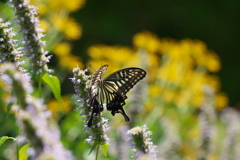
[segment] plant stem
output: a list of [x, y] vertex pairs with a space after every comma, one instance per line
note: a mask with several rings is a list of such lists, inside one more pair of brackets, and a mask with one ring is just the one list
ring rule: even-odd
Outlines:
[[99, 146], [100, 145], [97, 145], [96, 156], [95, 160], [98, 160]]

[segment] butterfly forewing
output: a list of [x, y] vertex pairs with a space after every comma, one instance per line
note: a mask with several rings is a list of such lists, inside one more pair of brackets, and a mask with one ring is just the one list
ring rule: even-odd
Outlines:
[[96, 70], [92, 76], [91, 83], [90, 85], [92, 86], [97, 84], [95, 83], [99, 81], [100, 81], [103, 75], [106, 71], [108, 67], [108, 65], [105, 65], [101, 66], [97, 71]]
[[127, 93], [135, 84], [146, 76], [146, 72], [142, 69], [138, 68], [127, 68], [118, 71], [111, 74], [107, 77], [104, 79], [104, 83], [109, 82], [110, 82], [114, 83], [117, 87], [117, 92], [122, 95]]

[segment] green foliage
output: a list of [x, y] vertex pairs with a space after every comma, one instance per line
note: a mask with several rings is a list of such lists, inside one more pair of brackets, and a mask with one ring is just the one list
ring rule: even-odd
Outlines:
[[50, 87], [56, 99], [63, 105], [64, 105], [62, 100], [61, 97], [61, 89], [60, 82], [58, 78], [58, 77], [48, 74], [50, 73], [45, 73], [42, 77], [43, 81]]
[[26, 144], [22, 146], [19, 151], [19, 160], [28, 160], [29, 155], [27, 151], [28, 150], [30, 145], [28, 144]]
[[107, 144], [103, 144], [102, 146], [101, 144], [102, 151], [105, 156], [107, 156], [107, 153], [109, 145]]
[[6, 136], [2, 136], [1, 138], [0, 136], [0, 147], [1, 147], [3, 143], [7, 140], [11, 139], [12, 140], [16, 140], [16, 138]]

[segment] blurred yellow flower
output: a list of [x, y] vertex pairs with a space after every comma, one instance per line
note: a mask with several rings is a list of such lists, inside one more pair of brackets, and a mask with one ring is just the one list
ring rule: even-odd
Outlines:
[[44, 30], [45, 32], [49, 30], [50, 26], [51, 26], [49, 22], [45, 20], [41, 20], [40, 23], [40, 28]]
[[72, 18], [68, 18], [66, 22], [64, 23], [66, 23], [63, 31], [65, 34], [67, 39], [71, 40], [75, 40], [80, 38], [82, 34], [82, 27]]
[[99, 68], [100, 66], [104, 64], [108, 64], [109, 66], [108, 71], [107, 69], [107, 74], [115, 71], [120, 69], [124, 67], [129, 67], [138, 66], [139, 62], [139, 55], [128, 47], [118, 46], [112, 46], [100, 45], [97, 45], [89, 47], [88, 52], [92, 60], [90, 60], [88, 64], [95, 70]]
[[220, 60], [218, 56], [214, 53], [209, 53], [207, 56], [207, 61], [206, 65], [207, 69], [211, 72], [215, 72], [219, 71], [221, 66], [220, 65]]
[[78, 67], [83, 68], [83, 65], [81, 61], [80, 57], [74, 55], [71, 55], [67, 56], [61, 56], [60, 59], [60, 65], [69, 69], [69, 70], [73, 70], [71, 69]]
[[72, 18], [67, 17], [65, 18], [66, 17], [61, 17], [57, 14], [52, 14], [50, 18], [52, 23], [53, 23], [54, 27], [59, 31], [63, 32], [63, 33], [66, 37], [67, 39], [71, 40], [75, 40], [79, 38], [80, 38], [80, 37], [82, 33], [82, 29], [80, 25]]
[[55, 51], [53, 52], [59, 56], [65, 56], [70, 55], [72, 48], [71, 44], [69, 43], [63, 42], [65, 43], [60, 43], [56, 45], [53, 51]]
[[58, 119], [60, 117], [58, 117], [59, 115], [57, 114], [61, 113], [59, 112], [66, 113], [72, 110], [73, 107], [71, 102], [70, 101], [68, 97], [64, 96], [62, 96], [62, 100], [64, 104], [63, 106], [61, 103], [60, 103], [55, 99], [50, 100], [47, 104], [48, 108], [52, 113], [54, 118]]
[[220, 81], [219, 77], [218, 77], [215, 75], [205, 75], [204, 78], [204, 83], [209, 85], [212, 86], [215, 91], [219, 91], [220, 89]]
[[159, 86], [155, 85], [150, 85], [149, 90], [149, 94], [154, 97], [159, 97], [161, 92], [161, 90]]
[[204, 95], [202, 91], [196, 91], [195, 93], [191, 95], [191, 101], [195, 107], [201, 107], [201, 106], [205, 99], [204, 100]]
[[152, 111], [155, 106], [156, 108], [156, 105], [153, 99], [149, 100], [147, 100], [144, 106], [145, 112], [149, 113], [150, 112]]
[[189, 144], [191, 143], [183, 142], [181, 145], [180, 152], [181, 150], [181, 152], [184, 156], [186, 160], [191, 160], [198, 159], [197, 154], [198, 156], [197, 152], [198, 154], [198, 150], [197, 150], [193, 147]]
[[51, 0], [53, 1], [49, 1], [49, 4], [50, 8], [56, 8], [56, 9], [60, 8], [65, 9], [70, 12], [73, 12], [81, 8], [82, 8], [86, 1], [87, 0], [66, 0], [68, 1], [64, 0]]
[[220, 155], [209, 155], [207, 159], [208, 160], [220, 160], [222, 159], [218, 156]]
[[[88, 52], [91, 58], [89, 62], [96, 69], [103, 64], [110, 64], [109, 71], [113, 72], [117, 70], [130, 65], [143, 66], [147, 69], [147, 77], [150, 83], [149, 92], [150, 97], [161, 97], [162, 101], [168, 103], [174, 103], [180, 107], [189, 106], [200, 107], [204, 101], [205, 94], [203, 90], [206, 85], [211, 86], [214, 90], [214, 94], [218, 94], [220, 87], [219, 77], [209, 74], [209, 72], [217, 72], [220, 68], [220, 64], [219, 57], [213, 52], [207, 49], [207, 47], [205, 43], [198, 40], [185, 39], [178, 41], [171, 39], [160, 39], [155, 35], [149, 32], [145, 31], [134, 35], [133, 42], [136, 48], [136, 51], [128, 47], [118, 46], [96, 45], [89, 48]], [[221, 102], [221, 106], [226, 106], [226, 103]], [[156, 102], [151, 102], [151, 106]]]
[[169, 103], [170, 102], [174, 102], [174, 101], [176, 97], [177, 92], [176, 92], [172, 90], [166, 90], [162, 96], [165, 102]]
[[72, 54], [71, 55], [71, 51], [72, 47], [70, 43], [64, 42], [65, 43], [60, 43], [57, 45], [56, 46], [53, 51], [54, 51], [56, 55], [58, 55], [60, 65], [67, 68], [71, 70], [76, 67], [78, 66], [78, 67], [82, 68], [83, 66], [82, 62], [81, 61], [80, 57], [76, 56]]
[[160, 44], [159, 40], [157, 36], [147, 31], [143, 31], [143, 32], [138, 33], [133, 36], [133, 42], [135, 46], [139, 48], [143, 48], [152, 53], [158, 51], [159, 45]]
[[40, 27], [46, 31], [47, 33], [56, 35], [56, 29], [58, 33], [58, 34], [62, 34], [69, 40], [74, 40], [79, 39], [82, 33], [82, 29], [80, 25], [72, 18], [69, 15], [70, 12], [73, 12], [81, 8], [85, 4], [85, 0], [70, 0], [66, 1], [62, 0], [56, 0], [52, 1], [44, 0], [38, 0], [30, 2], [39, 8], [40, 22]]
[[224, 108], [227, 107], [227, 106], [229, 102], [227, 101], [229, 101], [227, 95], [224, 93], [218, 93], [216, 96], [216, 100], [215, 104], [216, 102], [216, 107], [218, 111], [220, 111]]

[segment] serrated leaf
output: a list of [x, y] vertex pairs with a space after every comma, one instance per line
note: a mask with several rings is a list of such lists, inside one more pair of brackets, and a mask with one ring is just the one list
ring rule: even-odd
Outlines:
[[28, 155], [27, 151], [29, 147], [29, 144], [26, 144], [20, 148], [19, 153], [19, 160], [28, 160], [29, 154]]
[[55, 76], [50, 75], [49, 73], [45, 73], [42, 77], [43, 81], [50, 87], [56, 99], [63, 105], [63, 102], [61, 98], [61, 90], [60, 83], [59, 79]]
[[16, 138], [6, 136], [0, 137], [0, 148], [1, 146], [5, 141], [9, 139], [16, 140]]
[[103, 144], [102, 146], [101, 144], [103, 154], [106, 156], [107, 156], [107, 152], [109, 145], [107, 144]]

